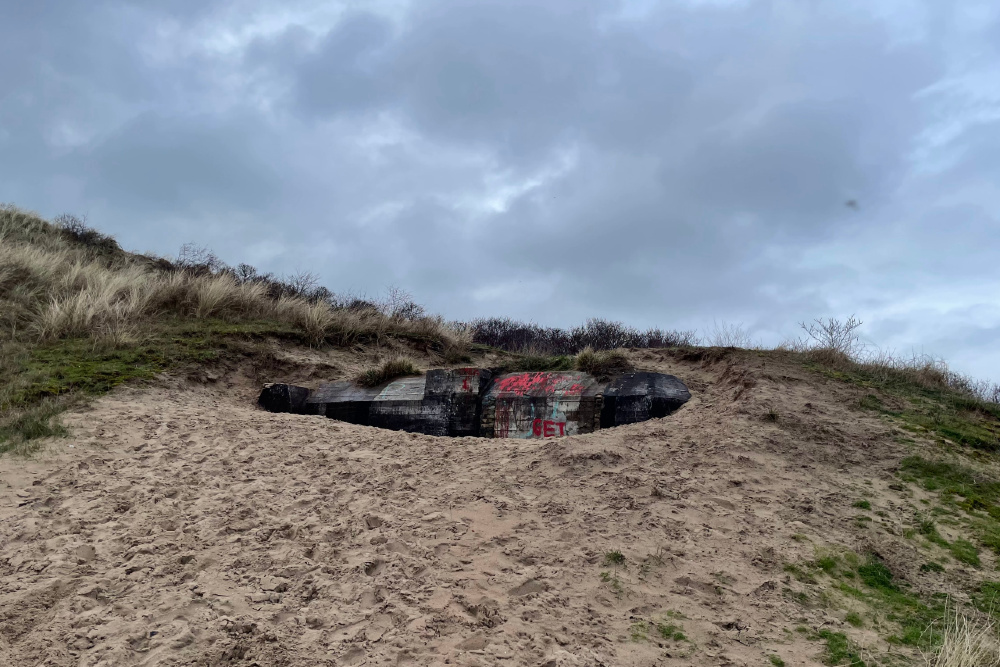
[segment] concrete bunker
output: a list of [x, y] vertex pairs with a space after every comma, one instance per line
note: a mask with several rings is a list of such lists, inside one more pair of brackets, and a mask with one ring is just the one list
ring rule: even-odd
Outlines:
[[679, 408], [691, 397], [687, 387], [675, 376], [650, 372], [624, 373], [605, 383], [583, 372], [523, 372], [499, 374], [481, 368], [431, 369], [423, 376], [402, 378], [377, 387], [363, 387], [351, 382], [336, 382], [322, 385], [314, 390], [287, 384], [267, 384], [257, 402], [267, 411], [323, 416], [351, 423], [429, 435], [528, 438], [545, 438], [587, 433], [602, 429], [667, 416]]

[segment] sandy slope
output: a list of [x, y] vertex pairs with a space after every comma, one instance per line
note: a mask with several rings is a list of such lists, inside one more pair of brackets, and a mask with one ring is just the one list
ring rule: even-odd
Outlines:
[[[213, 385], [122, 392], [68, 418], [74, 437], [54, 444], [35, 461], [0, 458], [0, 665], [573, 665], [762, 664], [775, 652], [789, 665], [815, 663], [821, 647], [791, 631], [795, 626], [850, 628], [820, 609], [807, 609], [788, 599], [782, 563], [813, 556], [814, 543], [855, 543], [851, 504], [864, 478], [881, 489], [899, 456], [881, 424], [849, 409], [847, 391], [787, 367], [679, 359], [648, 351], [635, 356], [646, 368], [676, 373], [690, 385], [695, 398], [667, 419], [577, 437], [529, 441], [436, 438], [375, 430], [319, 418], [268, 414], [255, 409], [251, 384], [235, 374]], [[677, 625], [688, 640], [663, 640], [655, 630], [632, 637], [639, 621]], [[622, 551], [626, 565], [605, 565], [605, 553]], [[769, 406], [778, 411], [777, 424], [763, 418]]]

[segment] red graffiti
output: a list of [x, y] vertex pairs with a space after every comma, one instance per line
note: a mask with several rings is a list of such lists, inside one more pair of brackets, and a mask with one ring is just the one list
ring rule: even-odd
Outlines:
[[495, 414], [495, 436], [499, 438], [505, 438], [509, 436], [512, 416], [512, 402], [508, 400], [498, 399], [496, 403]]
[[558, 435], [562, 436], [565, 435], [565, 422], [556, 422], [551, 420], [535, 419], [532, 425], [532, 431], [535, 436], [540, 437], [554, 437], [556, 434], [555, 430], [558, 426]]
[[523, 373], [501, 379], [497, 382], [496, 390], [501, 393], [510, 393], [522, 397], [530, 392], [536, 392], [550, 394], [556, 391], [561, 378], [548, 373]]
[[463, 368], [456, 371], [463, 375], [462, 391], [472, 392], [474, 388], [470, 381], [478, 378], [479, 372], [479, 368]]

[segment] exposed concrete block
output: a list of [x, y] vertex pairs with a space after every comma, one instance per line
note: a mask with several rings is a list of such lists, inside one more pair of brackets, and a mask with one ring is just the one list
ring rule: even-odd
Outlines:
[[336, 382], [328, 384], [321, 385], [319, 389], [311, 393], [306, 402], [306, 413], [324, 415], [330, 418], [368, 426], [371, 402], [379, 393], [379, 389], [362, 387], [350, 382]]
[[517, 438], [550, 437], [592, 432], [598, 424], [601, 411], [599, 403], [602, 386], [590, 375], [579, 372], [523, 372], [503, 375], [496, 378], [483, 400], [480, 434], [485, 437], [506, 437]]
[[471, 368], [460, 369], [437, 369], [428, 371], [425, 393], [425, 400], [430, 401], [443, 400], [447, 414], [447, 435], [459, 437], [479, 435], [481, 415], [481, 399], [490, 382], [491, 374], [487, 369]]
[[634, 372], [621, 375], [613, 379], [604, 391], [604, 396], [600, 427], [604, 428], [645, 421], [652, 418], [661, 418], [675, 411], [690, 399], [691, 395], [686, 386], [676, 377], [659, 373], [643, 372]]
[[258, 400], [259, 405], [268, 411], [301, 414], [305, 414], [305, 404], [310, 392], [307, 388], [290, 385], [273, 383], [275, 384], [266, 384]]
[[448, 425], [446, 401], [444, 397], [433, 397], [428, 400], [425, 396], [427, 378], [422, 376], [401, 379], [387, 384], [371, 402], [368, 425], [389, 429], [443, 436], [448, 434]]
[[582, 372], [535, 372], [506, 374], [493, 378], [489, 370], [473, 368], [430, 370], [425, 376], [404, 378], [375, 388], [364, 388], [347, 381], [325, 384], [313, 392], [290, 385], [266, 385], [259, 400], [262, 407], [271, 411], [317, 414], [352, 423], [433, 435], [533, 438], [543, 438], [588, 433], [594, 430], [666, 416], [689, 400], [690, 393], [684, 384], [674, 376], [647, 372], [628, 373], [615, 378], [609, 383], [602, 383]]

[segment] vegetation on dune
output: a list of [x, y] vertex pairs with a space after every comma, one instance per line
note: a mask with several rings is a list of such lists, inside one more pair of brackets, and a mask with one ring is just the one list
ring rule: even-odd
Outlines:
[[377, 366], [363, 371], [355, 379], [358, 385], [368, 387], [374, 387], [403, 377], [420, 375], [421, 371], [410, 358], [397, 356], [386, 360]]
[[602, 380], [606, 380], [617, 374], [625, 373], [635, 370], [633, 365], [627, 356], [619, 350], [596, 351], [589, 347], [579, 353], [575, 359], [575, 369], [588, 373]]
[[[207, 251], [185, 246], [177, 260], [130, 253], [77, 217], [61, 216], [53, 224], [10, 206], [0, 207], [0, 452], [30, 453], [38, 439], [66, 434], [58, 415], [69, 406], [127, 383], [148, 381], [166, 371], [261, 356], [264, 344], [275, 339], [303, 345], [336, 346], [404, 340], [433, 349], [448, 364], [469, 362], [471, 350], [497, 353], [503, 371], [581, 371], [603, 379], [635, 369], [626, 348], [672, 348], [675, 357], [713, 362], [755, 356], [795, 364], [857, 388], [855, 405], [938, 444], [900, 461], [899, 476], [934, 495], [899, 530], [926, 563], [906, 568], [872, 551], [818, 550], [814, 560], [785, 564], [787, 597], [806, 606], [839, 607], [845, 625], [802, 631], [821, 645], [826, 664], [856, 666], [877, 663], [852, 640], [856, 628], [876, 632], [893, 646], [929, 652], [934, 665], [1000, 664], [1000, 655], [993, 620], [1000, 612], [1000, 583], [984, 580], [961, 584], [971, 600], [958, 615], [940, 593], [928, 593], [908, 572], [940, 581], [954, 574], [984, 576], [1000, 554], [1000, 477], [990, 467], [1000, 449], [1000, 387], [967, 379], [938, 362], [866, 353], [856, 337], [859, 320], [820, 320], [802, 325], [806, 338], [769, 351], [755, 348], [741, 327], [719, 326], [707, 342], [715, 349], [691, 350], [702, 342], [691, 332], [636, 329], [595, 318], [574, 329], [547, 328], [499, 318], [452, 324], [428, 315], [404, 293], [395, 292], [383, 301], [341, 297], [320, 286], [309, 274], [280, 279], [245, 265], [229, 267]], [[628, 573], [645, 578], [653, 561], [629, 561], [619, 549], [604, 553], [599, 579], [619, 600], [629, 595]], [[673, 612], [636, 620], [629, 631], [632, 641], [694, 645]], [[398, 355], [360, 373], [355, 380], [366, 387], [421, 373], [412, 359]], [[866, 534], [886, 529], [884, 502], [855, 495], [847, 502], [858, 512], [848, 524]], [[780, 428], [795, 418], [770, 406], [765, 419]], [[775, 654], [766, 657], [778, 667], [785, 663]]]
[[348, 345], [397, 338], [422, 343], [453, 357], [462, 357], [468, 346], [468, 335], [437, 318], [429, 316], [403, 292], [393, 292], [382, 302], [338, 296], [319, 286], [308, 273], [283, 280], [245, 265], [230, 268], [208, 251], [186, 246], [176, 260], [124, 252], [113, 239], [92, 229], [75, 216], [61, 216], [52, 224], [10, 205], [0, 206], [0, 451], [30, 451], [34, 439], [63, 432], [57, 421], [59, 412], [79, 397], [103, 393], [125, 382], [148, 379], [175, 366], [219, 359], [252, 342], [277, 337], [311, 345]]
[[682, 331], [655, 329], [642, 331], [621, 323], [595, 318], [589, 319], [584, 325], [568, 329], [545, 327], [532, 323], [521, 322], [508, 318], [480, 318], [463, 325], [474, 343], [504, 350], [518, 352], [531, 350], [535, 356], [573, 356], [588, 348], [599, 351], [623, 348], [664, 348], [692, 346], [700, 343], [695, 331]]

